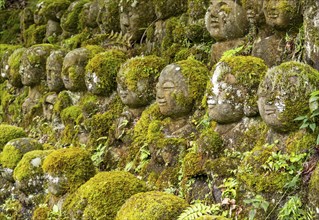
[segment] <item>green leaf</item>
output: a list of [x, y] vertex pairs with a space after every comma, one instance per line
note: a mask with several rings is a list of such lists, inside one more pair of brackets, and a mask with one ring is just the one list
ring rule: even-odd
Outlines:
[[256, 209], [252, 209], [251, 211], [250, 209], [249, 216], [249, 220], [253, 220], [256, 214], [257, 209], [256, 211]]
[[312, 131], [314, 132], [316, 128], [316, 123], [311, 123], [309, 126]]
[[300, 121], [308, 118], [306, 117], [308, 116], [300, 116], [294, 119], [296, 121]]
[[317, 90], [313, 92], [309, 95], [312, 97], [317, 96], [319, 95], [319, 90]]
[[319, 145], [319, 133], [316, 140], [316, 145]]

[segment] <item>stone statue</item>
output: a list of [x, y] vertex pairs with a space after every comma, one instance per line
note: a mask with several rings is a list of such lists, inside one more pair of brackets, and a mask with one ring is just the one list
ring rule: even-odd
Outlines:
[[89, 49], [83, 48], [77, 48], [67, 53], [65, 57], [64, 57], [62, 69], [62, 78], [65, 88], [71, 91], [85, 91], [86, 89], [84, 77], [85, 75], [85, 66], [86, 66], [89, 59], [90, 53]]
[[97, 22], [101, 33], [110, 33], [111, 31], [118, 32], [121, 30], [120, 27], [119, 3], [119, 0], [109, 1], [111, 0], [98, 0], [98, 9]]
[[252, 55], [262, 58], [266, 63], [270, 67], [275, 66], [287, 61], [292, 60], [301, 60], [302, 52], [298, 51], [300, 49], [295, 48], [294, 41], [298, 41], [301, 36], [298, 37], [298, 31], [302, 24], [302, 19], [300, 1], [286, 0], [281, 0], [277, 1], [273, 0], [263, 0], [263, 9], [266, 21], [266, 25], [269, 26], [264, 28], [268, 29], [266, 34], [257, 37], [253, 45]]
[[49, 44], [44, 44], [40, 45], [35, 45], [27, 49], [24, 53], [21, 59], [21, 64], [19, 70], [21, 77], [22, 84], [26, 86], [30, 86], [32, 87], [40, 84], [41, 80], [45, 80], [46, 78], [45, 72], [46, 70], [46, 60], [50, 53], [50, 51], [54, 49], [54, 46]]
[[249, 23], [246, 17], [246, 12], [241, 5], [240, 1], [230, 0], [213, 0], [206, 13], [205, 18], [205, 24], [207, 29], [210, 34], [218, 43], [213, 44], [211, 50], [211, 59], [213, 63], [217, 62], [225, 51], [241, 46], [244, 42], [241, 38], [245, 36], [248, 32]]
[[179, 166], [178, 159], [180, 155], [187, 147], [192, 138], [196, 136], [196, 131], [192, 122], [192, 114], [198, 106], [204, 92], [209, 73], [207, 67], [192, 58], [189, 59], [170, 64], [165, 67], [160, 74], [158, 82], [156, 86], [156, 103], [152, 105], [143, 112], [141, 117], [134, 129], [133, 142], [130, 149], [138, 148], [141, 152], [145, 147], [149, 154], [149, 162], [145, 165], [140, 164], [143, 168], [142, 176], [148, 176], [151, 172], [153, 178], [149, 181], [160, 189], [174, 185], [176, 183], [175, 174]]
[[141, 36], [142, 37], [145, 30], [152, 22], [156, 20], [155, 10], [154, 9], [153, 4], [152, 2], [147, 0], [135, 1], [134, 2], [127, 0], [122, 0], [124, 1], [120, 1], [120, 23], [121, 31], [125, 34], [126, 34], [130, 37], [132, 41], [137, 41], [141, 40]]
[[318, 72], [307, 65], [299, 62], [289, 61], [270, 69], [261, 83], [258, 90], [258, 107], [261, 116], [267, 125], [275, 132], [284, 133], [291, 132], [297, 130], [299, 126], [299, 122], [293, 120], [299, 116], [306, 115], [309, 110], [309, 104], [308, 102], [311, 92], [318, 89]]
[[113, 147], [109, 152], [107, 163], [109, 167], [111, 167], [111, 163], [116, 164], [126, 159], [124, 155], [128, 153], [127, 149], [133, 140], [132, 137], [133, 130], [143, 111], [155, 98], [155, 86], [160, 72], [165, 65], [165, 63], [163, 59], [153, 55], [149, 56], [141, 56], [132, 58], [128, 60], [123, 64], [118, 72], [116, 80], [117, 80], [117, 92], [121, 101], [125, 106], [120, 116], [115, 121], [115, 130], [109, 139], [111, 144]]
[[58, 92], [63, 90], [64, 88], [63, 79], [62, 81], [61, 74], [63, 61], [65, 56], [66, 52], [62, 50], [54, 50], [56, 51], [52, 51], [47, 59], [46, 63], [46, 67], [47, 81], [48, 87], [50, 91]]

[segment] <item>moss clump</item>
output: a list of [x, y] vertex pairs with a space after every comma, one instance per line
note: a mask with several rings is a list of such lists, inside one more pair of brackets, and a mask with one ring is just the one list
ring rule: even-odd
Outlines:
[[317, 195], [318, 195], [319, 191], [319, 167], [317, 163], [316, 169], [313, 172], [311, 176], [310, 183], [309, 181], [308, 202], [312, 205], [310, 206], [314, 207], [314, 208], [319, 206], [319, 199]]
[[206, 48], [202, 47], [195, 47], [195, 46], [191, 48], [185, 48], [181, 49], [175, 54], [174, 61], [175, 62], [183, 60], [185, 60], [189, 57], [191, 56], [197, 60], [201, 62], [206, 63], [208, 62], [208, 52], [204, 50]]
[[167, 193], [154, 191], [152, 192], [138, 193], [126, 201], [119, 211], [116, 217], [116, 220], [126, 219], [129, 220], [142, 219], [165, 220], [177, 219], [180, 214], [188, 205], [185, 200], [173, 195]]
[[0, 16], [1, 23], [0, 32], [0, 42], [3, 43], [13, 44], [17, 44], [21, 43], [20, 40], [19, 36], [20, 32], [20, 21], [19, 16], [20, 10], [14, 10], [10, 9], [12, 10], [5, 10], [1, 11]]
[[2, 151], [5, 144], [11, 140], [22, 137], [26, 137], [27, 135], [23, 128], [18, 127], [10, 125], [2, 124], [0, 126], [0, 151]]
[[71, 50], [78, 48], [83, 44], [81, 43], [91, 38], [90, 34], [84, 31], [80, 33], [72, 36], [72, 37], [66, 39], [61, 42], [62, 47], [66, 49]]
[[74, 105], [76, 106], [71, 106], [66, 108], [62, 110], [61, 115], [62, 122], [65, 124], [67, 124], [71, 123], [75, 125], [78, 120], [77, 120], [82, 113], [82, 110], [80, 106]]
[[217, 216], [209, 215], [206, 215], [196, 218], [196, 220], [228, 220], [230, 219], [223, 216]]
[[157, 18], [158, 19], [162, 19], [164, 20], [170, 17], [175, 16], [176, 16], [185, 12], [186, 12], [187, 8], [187, 2], [183, 0], [167, 0], [169, 1], [161, 0], [153, 0], [153, 3], [155, 7], [155, 11]]
[[2, 152], [1, 155], [1, 159], [0, 163], [1, 163], [3, 167], [7, 168], [14, 169], [25, 153], [26, 153], [33, 150], [42, 150], [42, 145], [37, 142], [36, 140], [29, 138], [18, 138], [16, 139], [10, 140], [4, 147]]
[[200, 135], [197, 141], [198, 147], [199, 145], [199, 151], [208, 156], [211, 158], [218, 157], [222, 153], [224, 148], [223, 141], [222, 139], [218, 133], [214, 131], [215, 127], [215, 126], [211, 125], [213, 126], [208, 126], [207, 128], [203, 129], [200, 131]]
[[72, 99], [67, 91], [63, 91], [61, 92], [60, 92], [54, 105], [54, 112], [58, 114], [59, 114], [63, 111], [62, 110], [72, 105]]
[[45, 159], [42, 166], [43, 171], [53, 177], [59, 176], [58, 177], [62, 176], [66, 177], [68, 184], [65, 190], [68, 192], [73, 192], [80, 186], [93, 176], [94, 176], [95, 172], [93, 163], [91, 159], [91, 155], [85, 150], [79, 148], [73, 147], [74, 148], [60, 149], [55, 151], [48, 155]]
[[63, 15], [61, 19], [61, 26], [63, 30], [69, 32], [73, 33], [77, 33], [79, 30], [79, 16], [84, 5], [85, 4], [89, 2], [88, 0], [79, 0], [81, 1], [72, 2], [65, 13]]
[[190, 17], [195, 20], [201, 19], [205, 17], [205, 14], [209, 6], [210, 1], [208, 0], [188, 0], [188, 10], [187, 12]]
[[183, 176], [186, 177], [191, 177], [193, 176], [205, 174], [205, 172], [204, 165], [205, 161], [201, 153], [190, 152], [188, 153], [187, 153], [183, 160]]
[[37, 26], [34, 24], [33, 24], [24, 32], [23, 37], [24, 41], [24, 45], [27, 47], [29, 47], [35, 44], [39, 44], [43, 42], [43, 40], [45, 37], [46, 29], [46, 25], [43, 25]]
[[23, 155], [22, 159], [19, 162], [14, 170], [13, 175], [14, 180], [19, 183], [19, 187], [23, 189], [27, 194], [31, 193], [35, 191], [37, 192], [42, 190], [43, 188], [44, 174], [42, 168], [42, 164], [44, 160], [49, 154], [53, 152], [52, 150], [35, 150], [27, 153]]
[[12, 85], [19, 88], [20, 87], [22, 87], [21, 77], [19, 73], [19, 69], [21, 61], [23, 54], [26, 50], [26, 48], [20, 48], [16, 50], [10, 55], [10, 56], [8, 60], [9, 70], [9, 76], [8, 74], [9, 81]]
[[108, 51], [95, 55], [88, 63], [86, 67], [86, 85], [89, 91], [90, 91], [94, 94], [98, 95], [109, 96], [116, 88], [116, 83], [115, 79], [118, 71], [119, 71], [120, 66], [127, 58], [124, 52], [119, 50], [113, 49]]
[[302, 130], [298, 130], [298, 131], [290, 133], [288, 136], [288, 137], [285, 142], [285, 148], [286, 152], [290, 154], [293, 153], [298, 154], [306, 152], [311, 149], [312, 149], [313, 145], [314, 147], [316, 142], [316, 137], [313, 133], [311, 134]]
[[118, 74], [118, 79], [124, 78], [125, 79], [125, 83], [129, 90], [133, 90], [133, 91], [137, 90], [137, 85], [139, 80], [148, 79], [154, 79], [149, 83], [154, 83], [154, 80], [157, 79], [160, 73], [160, 72], [164, 66], [165, 65], [164, 60], [156, 56], [145, 56], [141, 57], [138, 57], [132, 58], [125, 62], [122, 66]]
[[81, 218], [90, 219], [99, 219], [112, 220], [115, 218], [116, 214], [125, 201], [133, 195], [140, 192], [145, 192], [147, 189], [145, 183], [137, 178], [133, 175], [127, 172], [119, 171], [113, 171], [109, 172], [100, 172], [80, 187], [74, 194], [69, 196], [64, 204], [63, 210], [72, 218], [77, 219]]
[[0, 66], [1, 76], [2, 80], [0, 81], [1, 83], [3, 82], [3, 78], [7, 78], [8, 76], [8, 67], [10, 66], [7, 66], [8, 62], [8, 59], [11, 54], [17, 49], [21, 47], [20, 45], [14, 45], [4, 44], [0, 44]]
[[118, 32], [120, 31], [120, 19], [119, 0], [116, 0], [112, 1], [107, 1], [109, 2], [104, 1], [100, 1], [99, 4], [99, 11], [97, 21], [100, 29], [102, 33], [111, 33], [111, 31]]
[[41, 206], [37, 208], [33, 211], [32, 218], [32, 220], [47, 220], [49, 216], [49, 214], [51, 211], [51, 209], [49, 207], [45, 206]]
[[190, 57], [186, 60], [176, 62], [177, 65], [181, 67], [181, 72], [185, 79], [188, 86], [189, 92], [188, 90], [189, 96], [186, 100], [181, 100], [177, 99], [177, 102], [183, 105], [190, 102], [191, 103], [200, 103], [200, 102], [205, 91], [206, 86], [206, 82], [208, 81], [209, 72], [206, 66], [200, 62], [196, 60], [191, 57]]
[[53, 1], [49, 0], [42, 0], [41, 3], [40, 9], [37, 13], [36, 11], [37, 16], [46, 18], [46, 20], [53, 20], [58, 22], [59, 21], [59, 17], [64, 13], [70, 4], [71, 1], [67, 0], [57, 0]]
[[123, 110], [124, 106], [118, 96], [115, 96], [111, 101], [109, 105], [107, 110], [103, 113], [98, 113], [92, 116], [92, 118], [89, 122], [90, 132], [90, 145], [95, 146], [99, 145], [99, 141], [96, 141], [101, 137], [107, 137], [112, 126], [114, 121], [119, 117]]

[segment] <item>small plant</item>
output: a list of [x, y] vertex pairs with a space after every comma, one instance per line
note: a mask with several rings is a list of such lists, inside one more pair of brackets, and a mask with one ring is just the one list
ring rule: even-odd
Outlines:
[[310, 130], [310, 131], [314, 133], [316, 132], [318, 133], [316, 141], [316, 145], [319, 145], [319, 135], [317, 127], [317, 124], [319, 120], [319, 102], [318, 104], [319, 96], [319, 90], [315, 91], [310, 94], [309, 102], [309, 105], [310, 111], [308, 115], [300, 116], [294, 119], [294, 120], [298, 121], [302, 121], [302, 126], [301, 124], [300, 129], [306, 128]]
[[[91, 161], [92, 160], [94, 165], [97, 167], [99, 167], [99, 166], [103, 161], [103, 157], [105, 154], [106, 149], [108, 145], [106, 144], [99, 144], [94, 153], [91, 157]], [[107, 137], [102, 137], [98, 139], [96, 140], [98, 141], [103, 139], [107, 139]]]
[[290, 198], [280, 210], [278, 216], [278, 220], [310, 220], [314, 219], [314, 212], [312, 211], [308, 208], [306, 208], [306, 210], [302, 207], [302, 203], [299, 197], [297, 196], [291, 196]]
[[302, 169], [302, 165], [308, 155], [307, 153], [299, 154], [291, 153], [290, 155], [286, 154], [282, 154], [279, 150], [279, 152], [272, 152], [271, 156], [267, 159], [266, 163], [261, 166], [265, 171], [275, 172], [276, 171], [282, 171], [287, 172], [292, 175], [297, 173]]
[[236, 179], [232, 178], [228, 178], [223, 180], [223, 184], [218, 187], [222, 189], [222, 198], [228, 198], [232, 199], [236, 198], [237, 193], [236, 192], [236, 188], [238, 183], [237, 183]]
[[177, 220], [194, 220], [201, 216], [206, 215], [220, 215], [222, 211], [220, 207], [220, 204], [206, 205], [199, 202], [196, 202], [184, 210], [178, 218]]
[[253, 206], [251, 210], [249, 212], [249, 220], [253, 220], [257, 212], [257, 210], [261, 209], [265, 211], [263, 212], [267, 212], [267, 210], [269, 206], [269, 202], [268, 202], [260, 195], [256, 195], [254, 198], [250, 199], [248, 199], [244, 200], [244, 203], [248, 204]]
[[5, 3], [7, 2], [4, 0], [0, 0], [0, 10], [5, 8]]

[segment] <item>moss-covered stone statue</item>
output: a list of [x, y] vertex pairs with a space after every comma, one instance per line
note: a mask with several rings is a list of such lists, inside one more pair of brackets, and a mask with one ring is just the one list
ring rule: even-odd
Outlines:
[[61, 76], [63, 61], [66, 54], [66, 51], [62, 50], [55, 50], [51, 52], [46, 61], [46, 78], [48, 87], [50, 91], [59, 92], [63, 90], [64, 88], [64, 84]]
[[216, 131], [220, 133], [224, 140], [226, 145], [231, 148], [240, 148], [243, 133], [253, 127], [260, 123], [256, 117], [258, 115], [257, 98], [257, 91], [259, 84], [263, 78], [268, 68], [262, 60], [256, 57], [244, 56], [233, 56], [235, 57], [226, 58], [216, 64], [210, 82], [207, 100], [208, 108], [208, 114], [211, 119], [217, 122]]
[[15, 181], [15, 184], [18, 190], [18, 197], [20, 202], [24, 208], [24, 215], [31, 216], [35, 207], [45, 202], [45, 196], [48, 194], [45, 190], [46, 184], [47, 186], [45, 176], [42, 169], [42, 164], [47, 155], [51, 153], [51, 150], [36, 150], [25, 153], [22, 158], [17, 165], [14, 170], [13, 177]]
[[216, 64], [212, 71], [213, 73], [208, 83], [207, 90], [207, 96], [202, 100], [207, 102], [207, 112], [210, 120], [216, 121], [205, 125], [200, 132], [201, 134], [194, 145], [198, 147], [186, 154], [183, 165], [183, 178], [182, 185], [187, 201], [199, 198], [208, 202], [221, 202], [221, 192], [219, 187], [223, 182], [223, 178], [234, 177], [229, 170], [237, 168], [238, 158], [228, 158], [224, 153], [233, 151], [240, 152], [244, 152], [253, 148], [255, 144], [260, 138], [266, 126], [261, 121], [258, 115], [257, 100], [257, 91], [259, 83], [267, 71], [267, 67], [261, 59], [248, 56], [235, 56], [226, 58]]
[[26, 48], [21, 48], [17, 49], [10, 55], [8, 59], [7, 70], [6, 72], [8, 73], [7, 77], [9, 81], [9, 83], [15, 87], [21, 88], [23, 85], [21, 81], [21, 75], [19, 74], [19, 70], [21, 62], [22, 57], [24, 53], [26, 50]]
[[137, 162], [137, 169], [141, 175], [149, 178], [150, 183], [161, 189], [172, 187], [176, 187], [178, 183], [177, 176], [181, 160], [178, 159], [183, 157], [186, 149], [189, 145], [189, 141], [196, 136], [194, 126], [191, 121], [191, 117], [203, 95], [208, 77], [208, 69], [201, 63], [191, 58], [168, 65], [161, 72], [156, 88], [156, 102], [143, 112], [141, 118], [136, 125], [134, 129], [133, 142], [130, 150], [130, 154], [135, 156], [135, 162]]
[[75, 192], [78, 188], [88, 180], [95, 175], [95, 169], [89, 153], [85, 150], [75, 147], [70, 148], [64, 148], [54, 151], [46, 157], [43, 163], [42, 168], [45, 174], [48, 182], [48, 192], [50, 193], [49, 206], [52, 207], [55, 203], [59, 206], [61, 210], [64, 199], [67, 194]]
[[97, 219], [114, 220], [118, 211], [128, 198], [137, 193], [148, 191], [145, 183], [126, 171], [113, 171], [109, 172], [101, 172], [93, 177], [67, 198], [63, 208], [63, 212], [72, 219], [78, 219], [82, 218], [87, 219]]
[[18, 138], [11, 140], [5, 145], [1, 154], [0, 162], [2, 166], [2, 171], [1, 173], [3, 177], [10, 181], [14, 181], [13, 178], [13, 173], [14, 169], [25, 153], [35, 150], [42, 150], [43, 148], [41, 144], [36, 140], [31, 138], [24, 138], [20, 137], [22, 138]]
[[205, 15], [205, 21], [206, 27], [210, 34], [218, 43], [213, 44], [211, 50], [211, 59], [215, 64], [226, 50], [232, 49], [239, 46], [243, 44], [243, 42], [241, 38], [245, 36], [248, 32], [249, 23], [246, 17], [246, 13], [244, 9], [241, 4], [241, 1], [229, 0], [213, 0]]
[[266, 24], [270, 27], [274, 29], [273, 31], [267, 31], [272, 34], [267, 34], [256, 39], [253, 45], [252, 51], [252, 55], [262, 58], [266, 63], [269, 67], [281, 64], [283, 62], [294, 60], [301, 60], [302, 53], [296, 46], [301, 39], [302, 32], [301, 28], [302, 24], [301, 1], [285, 0], [276, 1], [272, 0], [263, 0], [263, 9], [266, 20]]
[[67, 53], [65, 57], [64, 57], [61, 75], [65, 88], [69, 90], [74, 92], [81, 91], [86, 91], [85, 80], [84, 75], [85, 77], [85, 67], [87, 64], [89, 60], [90, 56], [90, 52], [88, 49], [84, 48], [77, 48]]
[[109, 1], [111, 0], [98, 0], [98, 9], [97, 22], [101, 33], [110, 33], [111, 31], [118, 32], [120, 31], [120, 26], [119, 5], [120, 0]]
[[[245, 157], [242, 161], [238, 170], [237, 179], [242, 189], [242, 197], [247, 198], [251, 193], [263, 195], [269, 201], [272, 199], [278, 200], [281, 196], [283, 201], [287, 200], [285, 192], [293, 189], [286, 185], [300, 176], [304, 169], [304, 165], [309, 156], [316, 154], [313, 150], [316, 138], [313, 134], [309, 133], [305, 130], [298, 130], [300, 125], [298, 121], [294, 120], [297, 116], [305, 115], [310, 112], [309, 99], [311, 92], [318, 89], [319, 72], [314, 69], [307, 64], [291, 61], [272, 68], [268, 70], [258, 89], [258, 107], [262, 118], [269, 128], [268, 132], [262, 142], [258, 142], [255, 146]], [[295, 185], [299, 187], [298, 194], [303, 197], [307, 189], [299, 182]], [[288, 167], [277, 167], [277, 164], [283, 164], [288, 163]]]
[[141, 38], [146, 29], [152, 22], [156, 20], [155, 10], [152, 1], [144, 0], [133, 1], [129, 0], [120, 1], [120, 26], [122, 32], [130, 37], [132, 41], [137, 41], [141, 40]]
[[113, 125], [112, 132], [109, 133], [109, 139], [108, 143], [111, 147], [105, 157], [105, 162], [108, 168], [114, 168], [119, 165], [118, 163], [125, 161], [128, 153], [127, 149], [132, 141], [132, 135], [134, 127], [146, 106], [155, 100], [155, 85], [160, 72], [165, 65], [164, 60], [156, 56], [141, 56], [132, 58], [126, 61], [121, 67], [117, 74], [116, 81], [117, 79], [117, 93], [122, 103], [125, 107], [119, 116], [114, 120]]
[[118, 220], [125, 219], [129, 220], [142, 219], [165, 220], [177, 219], [181, 212], [186, 208], [188, 204], [182, 199], [178, 197], [168, 193], [154, 191], [141, 193], [136, 194], [127, 200], [118, 212], [115, 219]]
[[116, 81], [115, 79], [120, 67], [122, 63], [124, 63], [127, 57], [123, 51], [115, 49], [112, 49], [105, 52], [95, 55], [88, 63], [86, 67], [85, 78], [85, 83], [88, 91], [95, 95], [109, 97], [116, 88]]

